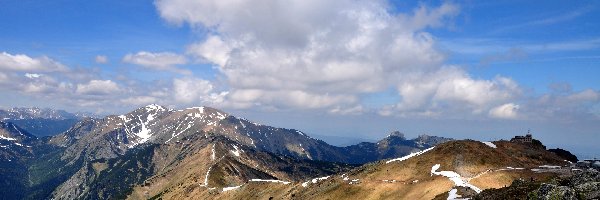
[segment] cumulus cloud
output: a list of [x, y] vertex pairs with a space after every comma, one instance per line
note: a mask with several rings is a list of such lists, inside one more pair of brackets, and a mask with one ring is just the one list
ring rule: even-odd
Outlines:
[[158, 103], [158, 99], [156, 97], [150, 96], [133, 96], [121, 100], [120, 102], [121, 102], [128, 105], [138, 106], [147, 105], [155, 103]]
[[492, 107], [519, 98], [522, 90], [512, 79], [500, 76], [490, 80], [472, 78], [467, 72], [460, 68], [453, 66], [445, 66], [438, 70], [421, 76], [416, 76], [399, 83], [397, 87], [399, 93], [402, 99], [398, 104], [384, 107], [378, 112], [382, 115], [417, 116], [434, 117], [446, 114], [456, 116], [456, 113], [481, 114], [485, 112]]
[[90, 95], [108, 95], [113, 94], [120, 91], [119, 87], [116, 83], [111, 80], [92, 80], [85, 84], [77, 84], [76, 91], [77, 94]]
[[34, 58], [28, 56], [23, 54], [17, 54], [13, 55], [3, 51], [0, 55], [0, 69], [4, 71], [17, 71], [40, 72], [67, 71], [67, 69], [64, 65], [49, 58], [45, 56]]
[[101, 55], [97, 55], [95, 58], [95, 62], [99, 64], [105, 64], [109, 62], [107, 61], [109, 61], [107, 56]]
[[408, 77], [415, 76], [438, 70], [445, 56], [436, 50], [434, 37], [425, 31], [426, 28], [443, 26], [447, 20], [458, 14], [459, 7], [449, 2], [433, 9], [422, 5], [409, 14], [394, 14], [389, 12], [388, 4], [381, 1], [353, 1], [345, 0], [323, 1], [294, 1], [284, 4], [275, 1], [258, 3], [250, 1], [205, 1], [159, 0], [155, 3], [162, 17], [170, 22], [178, 24], [187, 23], [194, 27], [200, 27], [212, 30], [206, 39], [188, 47], [188, 52], [201, 60], [215, 64], [225, 77], [230, 87], [230, 92], [226, 99], [232, 105], [242, 106], [261, 105], [283, 108], [321, 108], [354, 107], [359, 105], [358, 97], [360, 94], [377, 92], [387, 89]]
[[124, 56], [123, 61], [127, 63], [135, 64], [149, 69], [164, 71], [168, 71], [185, 74], [190, 74], [191, 72], [187, 70], [182, 69], [175, 67], [178, 65], [186, 64], [187, 60], [184, 56], [169, 52], [161, 52], [155, 53], [143, 51], [133, 54], [128, 54]]
[[178, 78], [173, 80], [173, 89], [174, 93], [173, 96], [175, 101], [179, 103], [190, 104], [188, 103], [203, 104], [213, 104], [222, 101], [222, 96], [225, 94], [218, 94], [213, 92], [214, 88], [213, 84], [209, 81], [201, 79], [188, 77], [186, 78]]
[[504, 104], [494, 108], [489, 111], [489, 115], [494, 118], [509, 119], [516, 119], [518, 116], [519, 105], [518, 105], [511, 103], [507, 103], [509, 104]]
[[219, 66], [225, 66], [230, 54], [232, 47], [228, 46], [220, 37], [216, 36], [209, 36], [205, 42], [193, 44], [189, 46], [187, 52], [190, 54], [198, 56], [203, 62], [211, 63], [215, 63]]
[[22, 76], [13, 76], [11, 79], [12, 84], [12, 88], [19, 92], [31, 95], [48, 95], [56, 93], [62, 93], [69, 90], [68, 86], [64, 84], [66, 83], [60, 81], [56, 78], [48, 75], [36, 74], [27, 73]]

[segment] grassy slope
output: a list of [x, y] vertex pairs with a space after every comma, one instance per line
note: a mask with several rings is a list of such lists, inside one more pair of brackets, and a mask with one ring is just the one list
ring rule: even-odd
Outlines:
[[[483, 189], [490, 188], [497, 188], [509, 185], [514, 179], [535, 177], [539, 179], [546, 178], [554, 175], [550, 174], [536, 174], [528, 170], [493, 171], [510, 167], [520, 167], [531, 168], [546, 164], [566, 164], [557, 156], [540, 148], [504, 142], [494, 142], [499, 147], [495, 149], [476, 141], [455, 141], [442, 144], [425, 154], [400, 162], [394, 162], [387, 164], [382, 161], [361, 166], [346, 173], [350, 180], [342, 180], [341, 173], [323, 181], [303, 187], [299, 181], [286, 185], [275, 183], [262, 183], [250, 182], [235, 190], [223, 192], [218, 189], [213, 190], [203, 187], [195, 186], [190, 182], [168, 189], [159, 196], [165, 199], [177, 198], [212, 199], [245, 199], [251, 197], [261, 199], [267, 199], [271, 197], [275, 199], [432, 199], [438, 195], [447, 192], [454, 186], [446, 177], [430, 175], [431, 167], [436, 164], [441, 164], [440, 170], [455, 171], [464, 177], [472, 177], [471, 183]], [[354, 184], [349, 184], [351, 179], [360, 179]]]

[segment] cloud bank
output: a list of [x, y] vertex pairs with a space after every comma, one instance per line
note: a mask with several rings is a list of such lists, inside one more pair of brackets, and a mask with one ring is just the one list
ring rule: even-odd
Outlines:
[[211, 1], [157, 0], [155, 3], [160, 14], [166, 21], [180, 25], [186, 24], [209, 33], [204, 40], [188, 46], [188, 54], [195, 56], [198, 60], [214, 64], [225, 78], [229, 88], [222, 104], [236, 108], [267, 107], [271, 109], [323, 109], [333, 113], [353, 113], [364, 111], [361, 96], [395, 89], [401, 100], [381, 108], [379, 112], [385, 115], [412, 116], [438, 116], [457, 111], [485, 115], [492, 109], [511, 102], [519, 96], [521, 90], [517, 83], [506, 77], [497, 77], [493, 80], [474, 79], [459, 66], [449, 66], [444, 63], [446, 55], [437, 49], [435, 37], [428, 31], [434, 28], [442, 28], [460, 12], [460, 6], [450, 3], [445, 3], [436, 7], [420, 6], [407, 13], [391, 13], [386, 1], [371, 1], [367, 2], [343, 0], [329, 1], [294, 1], [284, 4], [274, 1]]
[[[46, 98], [75, 105], [109, 107], [115, 102], [121, 102], [124, 107], [156, 103], [175, 106], [204, 105], [234, 109], [289, 110], [306, 110], [338, 115], [354, 115], [366, 113], [375, 113], [385, 116], [428, 118], [488, 119], [501, 120], [595, 117], [599, 115], [600, 92], [594, 90], [550, 92], [546, 94], [534, 94], [509, 77], [501, 76], [490, 78], [473, 77], [464, 66], [448, 64], [446, 53], [439, 48], [439, 40], [433, 33], [435, 29], [446, 29], [461, 12], [460, 5], [449, 3], [433, 6], [422, 4], [406, 12], [393, 11], [387, 1], [318, 0], [294, 0], [283, 3], [276, 1], [210, 0], [204, 1], [182, 0], [155, 0], [155, 6], [162, 19], [175, 25], [191, 27], [200, 39], [181, 48], [185, 53], [180, 54], [167, 51], [156, 52], [145, 50], [123, 55], [120, 64], [125, 72], [143, 69], [149, 72], [169, 76], [158, 80], [139, 80], [129, 74], [112, 74], [99, 68], [78, 68], [62, 64], [46, 56], [34, 56], [4, 52], [0, 53], [0, 88], [27, 95]], [[189, 65], [198, 62], [213, 65], [216, 78], [199, 77]], [[511, 59], [523, 55], [520, 50], [488, 59], [493, 60]], [[374, 106], [368, 96], [390, 92], [390, 97], [382, 97]], [[99, 54], [93, 60], [99, 64], [109, 63], [108, 57]], [[522, 50], [536, 49], [533, 45]]]

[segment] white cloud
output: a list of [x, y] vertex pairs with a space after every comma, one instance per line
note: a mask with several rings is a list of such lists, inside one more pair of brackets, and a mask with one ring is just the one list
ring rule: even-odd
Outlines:
[[494, 118], [509, 119], [516, 119], [518, 116], [519, 105], [517, 105], [513, 103], [507, 103], [509, 104], [504, 104], [494, 108], [489, 111], [489, 116]]
[[110, 80], [92, 80], [85, 84], [77, 84], [76, 91], [77, 94], [90, 95], [107, 95], [116, 93], [120, 91], [120, 89], [118, 85], [114, 82]]
[[398, 91], [402, 98], [401, 102], [394, 106], [388, 108], [380, 113], [385, 114], [391, 114], [394, 107], [396, 112], [405, 113], [410, 113], [423, 116], [433, 116], [438, 115], [445, 111], [447, 112], [452, 111], [470, 112], [476, 114], [482, 113], [492, 106], [512, 100], [520, 95], [521, 90], [517, 84], [511, 79], [499, 76], [492, 80], [482, 80], [474, 79], [467, 74], [464, 70], [456, 67], [449, 66], [423, 76], [417, 76], [398, 85]]
[[121, 100], [122, 103], [129, 105], [139, 106], [152, 104], [158, 102], [158, 100], [156, 97], [150, 96], [133, 96]]
[[179, 79], [174, 79], [173, 82], [174, 98], [176, 102], [185, 103], [197, 103], [197, 104], [209, 101], [210, 99], [211, 93], [214, 89], [213, 85], [209, 81], [201, 79], [191, 78], [183, 78]]
[[523, 114], [526, 114], [529, 119], [559, 119], [563, 121], [574, 121], [583, 119], [587, 120], [592, 119], [600, 119], [600, 113], [594, 112], [594, 108], [600, 107], [600, 92], [594, 90], [588, 89], [583, 91], [575, 92], [571, 91], [559, 93], [552, 93], [543, 95], [530, 101], [526, 106], [527, 109], [523, 109]]
[[566, 97], [567, 100], [571, 102], [593, 101], [599, 101], [600, 99], [600, 93], [590, 89], [588, 89], [578, 93], [572, 94]]
[[26, 84], [21, 88], [23, 92], [28, 93], [46, 93], [51, 91], [55, 88], [53, 86], [47, 83], [43, 82], [31, 82]]
[[343, 115], [356, 115], [365, 112], [365, 108], [360, 105], [358, 105], [356, 106], [347, 108], [339, 107], [339, 106], [329, 110], [328, 112], [332, 114]]
[[68, 69], [64, 65], [49, 58], [45, 56], [34, 58], [21, 54], [12, 55], [6, 52], [2, 52], [0, 55], [0, 70], [7, 71], [18, 71], [41, 72], [65, 71]]
[[107, 56], [101, 55], [97, 55], [95, 58], [95, 62], [99, 64], [105, 64], [109, 62], [107, 61], [109, 61]]
[[28, 78], [33, 79], [38, 78], [42, 76], [42, 74], [30, 73], [26, 73], [24, 76]]
[[4, 73], [0, 72], [0, 83], [8, 82], [10, 80], [8, 75]]
[[174, 65], [179, 65], [186, 64], [187, 60], [184, 56], [169, 52], [162, 52], [156, 53], [141, 51], [135, 54], [128, 54], [124, 56], [123, 61], [129, 63], [138, 65], [149, 69], [165, 71], [170, 71], [178, 73], [186, 74], [190, 74], [190, 71], [178, 68]]
[[352, 95], [346, 95], [340, 94], [336, 95], [330, 94], [323, 94], [325, 95], [311, 93], [306, 91], [294, 90], [272, 90], [274, 91], [258, 89], [236, 89], [227, 94], [226, 98], [227, 101], [225, 105], [237, 108], [264, 107], [273, 109], [290, 108], [310, 108], [308, 109], [325, 108], [335, 106], [339, 104], [351, 104], [357, 102], [357, 98]]
[[189, 46], [187, 52], [193, 55], [197, 55], [205, 62], [214, 63], [220, 66], [225, 66], [232, 48], [217, 36], [209, 36], [204, 43], [193, 44]]
[[444, 4], [437, 8], [419, 7], [411, 14], [393, 14], [389, 12], [388, 4], [382, 1], [361, 1], [339, 0], [328, 1], [306, 0], [291, 1], [284, 4], [275, 1], [258, 3], [251, 1], [209, 1], [159, 0], [155, 3], [162, 17], [168, 21], [177, 24], [188, 23], [195, 27], [203, 27], [212, 30], [205, 40], [189, 46], [187, 52], [207, 62], [214, 63], [225, 77], [231, 89], [226, 99], [229, 104], [243, 107], [260, 106], [287, 108], [330, 108], [359, 106], [358, 95], [366, 93], [380, 92], [411, 76], [418, 76], [427, 72], [438, 69], [445, 56], [436, 50], [434, 37], [423, 30], [428, 27], [442, 27], [447, 20], [458, 13], [458, 7], [453, 4]]

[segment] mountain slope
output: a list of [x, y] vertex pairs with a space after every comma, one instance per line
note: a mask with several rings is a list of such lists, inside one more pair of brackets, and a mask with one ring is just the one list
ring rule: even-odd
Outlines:
[[164, 144], [142, 144], [118, 157], [109, 159], [100, 159], [84, 161], [83, 165], [78, 172], [58, 187], [52, 194], [52, 198], [59, 199], [70, 199], [74, 198], [91, 199], [107, 199], [122, 198], [129, 194], [134, 186], [138, 185], [133, 194], [141, 195], [145, 198], [156, 195], [164, 191], [182, 187], [188, 189], [199, 187], [220, 189], [235, 186], [254, 179], [298, 180], [309, 177], [334, 173], [349, 169], [349, 165], [329, 163], [305, 160], [299, 160], [266, 152], [260, 152], [245, 146], [221, 136], [206, 136], [202, 133], [183, 138], [179, 142]]
[[5, 160], [17, 159], [22, 156], [31, 156], [31, 144], [35, 142], [37, 139], [36, 137], [24, 130], [13, 123], [9, 122], [4, 122], [0, 121], [0, 159]]
[[[169, 188], [162, 188], [165, 184], [171, 186], [184, 183], [159, 178], [166, 176], [178, 176], [174, 180], [198, 180], [214, 166], [214, 174], [222, 174], [217, 178], [207, 177], [210, 188], [225, 188], [247, 183], [253, 179], [272, 179], [296, 181], [317, 175], [325, 175], [347, 169], [347, 165], [322, 162], [329, 161], [351, 163], [363, 163], [385, 158], [400, 156], [449, 140], [430, 136], [422, 136], [413, 140], [408, 140], [399, 132], [394, 133], [377, 143], [363, 143], [346, 147], [336, 147], [312, 138], [297, 130], [271, 127], [251, 122], [209, 107], [197, 107], [180, 110], [173, 110], [157, 105], [148, 105], [123, 115], [114, 115], [99, 119], [86, 119], [78, 123], [67, 131], [49, 139], [48, 143], [62, 150], [50, 158], [36, 162], [36, 170], [43, 166], [62, 166], [45, 179], [36, 181], [43, 189], [46, 181], [49, 185], [59, 183], [50, 196], [59, 199], [82, 198], [115, 198], [127, 194], [127, 189], [142, 183], [156, 188], [149, 190], [166, 192]], [[206, 157], [196, 157], [199, 153], [212, 151], [225, 152], [222, 157], [206, 161]], [[117, 188], [108, 187], [107, 182], [123, 181]], [[46, 192], [38, 192], [43, 197], [50, 195]], [[179, 166], [191, 166], [186, 169]], [[248, 154], [242, 152], [253, 152]]]
[[[7, 164], [0, 166], [3, 186], [17, 192], [7, 192], [3, 187], [0, 191], [13, 199], [146, 199], [150, 198], [159, 199], [267, 199], [271, 198], [294, 199], [433, 199], [456, 194], [470, 196], [486, 188], [500, 188], [518, 178], [546, 179], [557, 175], [550, 173], [535, 173], [532, 169], [544, 164], [559, 165], [567, 164], [563, 159], [539, 145], [518, 144], [505, 141], [487, 142], [469, 141], [453, 141], [447, 138], [423, 135], [413, 139], [406, 139], [402, 133], [395, 132], [376, 143], [365, 142], [345, 147], [336, 147], [312, 138], [297, 130], [271, 127], [251, 122], [209, 107], [197, 107], [174, 111], [158, 105], [149, 105], [123, 115], [114, 115], [99, 119], [84, 119], [65, 132], [41, 141], [12, 123], [0, 123], [0, 141], [12, 146], [0, 152], [19, 153], [18, 148], [23, 150], [17, 165]], [[361, 166], [337, 163], [332, 161], [355, 163], [371, 162]]]
[[249, 182], [235, 189], [224, 191], [213, 191], [206, 189], [198, 189], [186, 194], [184, 189], [170, 191], [161, 195], [161, 197], [186, 197], [192, 199], [202, 198], [221, 199], [243, 199], [248, 198], [267, 199], [272, 197], [276, 199], [432, 199], [437, 196], [447, 195], [449, 191], [454, 194], [453, 189], [460, 189], [462, 195], [469, 193], [474, 194], [480, 190], [490, 188], [499, 188], [510, 184], [514, 179], [523, 178], [547, 179], [558, 175], [551, 173], [536, 173], [530, 169], [546, 164], [559, 165], [569, 164], [560, 158], [544, 149], [536, 147], [502, 141], [494, 142], [496, 149], [478, 141], [467, 141], [453, 141], [440, 144], [421, 153], [400, 159], [396, 159], [368, 164], [343, 173], [321, 178], [308, 179], [304, 182], [294, 182], [287, 184]]
[[75, 124], [64, 132], [53, 137], [49, 138], [48, 144], [49, 144], [61, 147], [67, 147], [73, 144], [84, 136], [92, 131], [96, 126], [100, 124], [99, 119], [89, 118], [85, 118]]
[[[243, 152], [254, 152], [248, 155], [235, 157], [227, 156], [219, 158], [219, 162], [211, 164], [215, 166], [215, 173], [229, 172], [233, 169], [244, 171], [249, 175], [235, 174], [224, 180], [215, 180], [218, 186], [224, 187], [254, 178], [291, 178], [299, 176], [304, 177], [328, 172], [328, 164], [321, 164], [313, 170], [315, 164], [297, 169], [305, 163], [321, 163], [312, 161], [303, 161], [292, 158], [285, 158], [274, 154], [262, 152], [254, 146], [246, 146], [240, 138], [240, 133], [227, 130], [236, 128], [229, 126], [219, 126], [227, 117], [225, 113], [209, 108], [194, 108], [176, 111], [155, 105], [150, 105], [121, 116], [111, 116], [101, 119], [86, 119], [78, 123], [67, 131], [49, 139], [48, 143], [64, 150], [56, 154], [49, 154], [47, 159], [35, 162], [32, 173], [36, 173], [45, 166], [61, 166], [43, 179], [33, 181], [44, 191], [34, 191], [36, 197], [61, 199], [82, 198], [107, 198], [120, 197], [132, 187], [149, 177], [160, 173], [164, 174], [169, 172], [182, 161], [194, 156], [201, 149], [208, 149], [207, 145], [211, 142], [216, 152], [227, 152], [225, 145]], [[107, 186], [107, 182], [121, 182], [114, 187]], [[44, 189], [52, 186], [56, 187], [50, 194]], [[199, 162], [195, 165], [208, 165], [208, 163]], [[262, 167], [258, 167], [256, 163], [262, 163]], [[333, 172], [340, 171], [333, 167]], [[173, 171], [190, 171], [177, 169]], [[220, 138], [216, 143], [214, 138]]]
[[2, 196], [0, 198], [13, 199], [19, 199], [24, 197], [24, 192], [27, 188], [27, 180], [23, 177], [27, 177], [27, 160], [33, 156], [33, 151], [31, 147], [37, 140], [37, 138], [14, 124], [9, 122], [0, 122], [0, 185]]
[[405, 155], [415, 150], [427, 148], [438, 143], [447, 141], [450, 139], [427, 136], [423, 136], [413, 140], [406, 140], [400, 132], [392, 134], [378, 143], [365, 143], [344, 147], [336, 147], [319, 140], [314, 139], [297, 130], [271, 127], [251, 122], [245, 119], [235, 117], [221, 111], [207, 107], [197, 107], [180, 110], [172, 110], [156, 105], [149, 105], [124, 115], [107, 117], [96, 121], [94, 125], [89, 126], [88, 132], [75, 141], [68, 136], [64, 135], [53, 137], [51, 141], [68, 140], [75, 143], [66, 150], [66, 157], [75, 158], [82, 152], [88, 152], [88, 156], [95, 158], [113, 158], [124, 153], [129, 149], [144, 143], [162, 144], [177, 142], [182, 138], [202, 132], [219, 135], [259, 150], [304, 159], [351, 163], [364, 163], [382, 159]]

